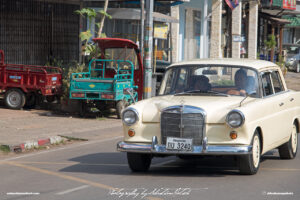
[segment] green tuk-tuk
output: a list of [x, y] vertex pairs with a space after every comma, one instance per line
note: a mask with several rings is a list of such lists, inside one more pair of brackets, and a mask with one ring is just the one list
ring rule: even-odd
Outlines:
[[83, 115], [88, 112], [91, 107], [95, 107], [101, 111], [110, 108], [116, 108], [117, 117], [121, 119], [121, 114], [123, 109], [135, 101], [142, 99], [143, 85], [143, 67], [139, 49], [137, 45], [130, 40], [115, 38], [97, 38], [92, 40], [99, 45], [101, 52], [101, 59], [92, 59], [89, 63], [89, 71], [81, 73], [74, 73], [71, 75], [70, 88], [70, 98], [80, 100], [80, 114]]

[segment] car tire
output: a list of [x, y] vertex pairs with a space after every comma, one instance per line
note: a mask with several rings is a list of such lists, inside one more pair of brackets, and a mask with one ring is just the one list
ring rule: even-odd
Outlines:
[[256, 174], [258, 170], [260, 165], [261, 149], [261, 143], [259, 135], [257, 131], [255, 131], [252, 141], [252, 151], [250, 154], [246, 155], [239, 156], [238, 162], [240, 173], [244, 175], [252, 175]]
[[148, 171], [151, 164], [152, 156], [150, 154], [134, 153], [128, 152], [127, 154], [127, 158], [129, 166], [131, 170], [131, 171], [136, 172], [144, 172]]
[[88, 106], [86, 102], [83, 100], [79, 100], [79, 107], [78, 112], [79, 110], [79, 115], [80, 117], [85, 118], [87, 115], [88, 110]]
[[5, 94], [4, 101], [5, 99], [5, 104], [8, 108], [17, 110], [23, 108], [24, 104], [25, 106], [26, 99], [24, 93], [19, 89], [9, 89]]
[[299, 73], [300, 71], [300, 63], [298, 61], [296, 68], [296, 73]]
[[52, 103], [56, 100], [56, 96], [54, 95], [50, 95], [52, 96], [46, 96], [46, 99], [48, 103]]
[[121, 119], [122, 115], [122, 111], [124, 110], [126, 106], [125, 101], [121, 100], [122, 101], [118, 101], [116, 105], [116, 111], [118, 120], [119, 119]]
[[26, 96], [26, 102], [24, 107], [30, 109], [34, 108], [36, 104], [36, 99], [37, 99], [35, 94], [33, 93], [28, 93]]
[[280, 157], [282, 159], [293, 159], [295, 158], [297, 153], [298, 139], [298, 134], [299, 130], [297, 129], [296, 122], [293, 125], [292, 132], [289, 141], [285, 143], [278, 148]]

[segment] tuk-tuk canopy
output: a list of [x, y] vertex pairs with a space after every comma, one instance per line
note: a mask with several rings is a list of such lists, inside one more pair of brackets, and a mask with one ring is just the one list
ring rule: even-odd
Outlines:
[[100, 49], [117, 48], [129, 48], [138, 49], [138, 48], [137, 44], [132, 41], [127, 39], [115, 38], [94, 38], [93, 41], [98, 44], [98, 45]]

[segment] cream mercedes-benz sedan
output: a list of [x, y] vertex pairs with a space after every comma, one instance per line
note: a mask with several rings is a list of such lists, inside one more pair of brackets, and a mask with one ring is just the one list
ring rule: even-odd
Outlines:
[[273, 63], [265, 61], [242, 59], [209, 59], [205, 60], [196, 60], [174, 64], [167, 68], [158, 96], [138, 102], [126, 108], [122, 113], [124, 140], [117, 144], [117, 150], [127, 152], [128, 164], [132, 171], [148, 171], [153, 157], [174, 155], [184, 158], [185, 156], [222, 155], [235, 156], [241, 174], [255, 174], [259, 169], [261, 155], [277, 147], [281, 159], [292, 159], [296, 156], [300, 123], [300, 92], [291, 91], [287, 89], [282, 73], [279, 67]]

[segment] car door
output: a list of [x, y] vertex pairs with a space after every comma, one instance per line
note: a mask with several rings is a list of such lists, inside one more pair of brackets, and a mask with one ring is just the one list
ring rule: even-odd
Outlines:
[[278, 70], [269, 70], [261, 73], [262, 86], [262, 90], [264, 99], [264, 107], [265, 115], [264, 122], [262, 123], [265, 141], [266, 145], [271, 147], [275, 147], [278, 142], [284, 137], [284, 133], [286, 132], [288, 127], [287, 120], [287, 102], [289, 94], [285, 89], [280, 78]]
[[283, 139], [290, 136], [292, 125], [292, 119], [293, 113], [291, 109], [292, 108], [290, 104], [292, 103], [290, 102], [291, 96], [291, 92], [285, 88], [284, 87], [283, 82], [281, 78], [281, 76], [278, 70], [274, 70], [270, 73], [271, 77], [272, 83], [274, 90], [276, 96], [278, 96], [279, 104], [278, 110], [279, 126], [278, 142], [282, 141], [282, 139]]

